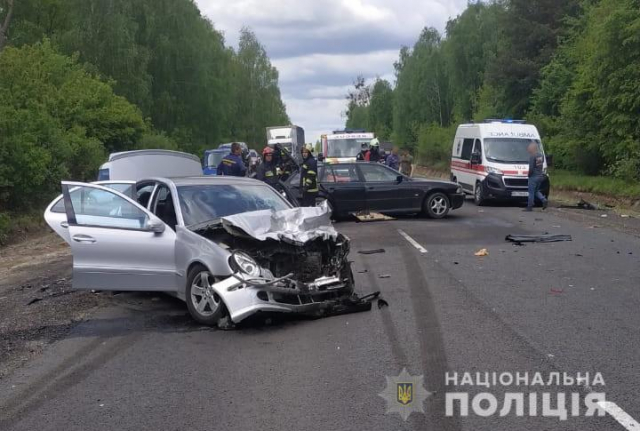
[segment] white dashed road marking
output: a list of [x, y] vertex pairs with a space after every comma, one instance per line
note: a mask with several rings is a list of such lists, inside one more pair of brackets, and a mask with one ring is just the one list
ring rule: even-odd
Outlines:
[[603, 409], [610, 415], [628, 431], [640, 431], [640, 424], [615, 403], [610, 401], [601, 401], [597, 404]]
[[422, 253], [426, 253], [429, 252], [416, 241], [406, 233], [402, 230], [398, 229], [399, 234], [402, 236], [412, 245], [418, 250]]

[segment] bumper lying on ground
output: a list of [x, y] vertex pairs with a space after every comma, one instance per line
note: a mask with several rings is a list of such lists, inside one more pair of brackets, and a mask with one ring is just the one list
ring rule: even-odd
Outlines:
[[300, 286], [296, 286], [295, 282], [285, 277], [277, 280], [256, 279], [242, 273], [237, 273], [211, 286], [221, 298], [226, 306], [232, 321], [237, 323], [258, 312], [276, 312], [315, 315], [319, 316], [335, 305], [335, 301], [353, 296], [352, 287], [348, 280], [342, 280], [336, 277], [321, 277], [310, 283]]

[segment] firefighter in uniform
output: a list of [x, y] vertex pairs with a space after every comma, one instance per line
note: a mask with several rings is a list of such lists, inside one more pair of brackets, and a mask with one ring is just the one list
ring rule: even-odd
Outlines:
[[261, 164], [257, 167], [256, 174], [256, 179], [260, 180], [273, 187], [278, 189], [279, 183], [278, 167], [273, 159], [274, 154], [274, 150], [270, 147], [266, 146], [263, 150], [263, 160]]
[[302, 150], [302, 158], [303, 160], [301, 165], [300, 180], [300, 188], [302, 192], [301, 206], [307, 207], [311, 207], [315, 206], [316, 198], [318, 194], [317, 161], [312, 155], [313, 147], [311, 144], [306, 144]]
[[243, 159], [242, 158], [242, 149], [240, 144], [234, 142], [231, 146], [231, 150], [230, 154], [224, 157], [217, 168], [217, 175], [222, 175], [244, 177], [246, 174], [247, 169]]

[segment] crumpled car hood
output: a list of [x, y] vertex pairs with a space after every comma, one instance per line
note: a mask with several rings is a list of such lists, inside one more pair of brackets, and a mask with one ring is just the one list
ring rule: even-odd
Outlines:
[[338, 232], [333, 227], [330, 220], [331, 212], [326, 201], [318, 207], [305, 207], [293, 208], [279, 211], [263, 210], [243, 213], [221, 218], [224, 229], [232, 235], [237, 235], [239, 228], [244, 234], [261, 241], [271, 239], [298, 244], [304, 244], [318, 238], [336, 240], [338, 236]]

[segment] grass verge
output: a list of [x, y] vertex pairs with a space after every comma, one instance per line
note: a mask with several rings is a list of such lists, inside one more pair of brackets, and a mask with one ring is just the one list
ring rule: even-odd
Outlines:
[[26, 238], [35, 233], [39, 233], [45, 230], [45, 223], [41, 213], [22, 214], [0, 213], [0, 247]]
[[550, 169], [549, 174], [551, 179], [552, 189], [582, 192], [598, 194], [619, 198], [635, 200], [640, 199], [640, 183], [627, 181], [611, 177], [582, 175], [574, 172], [556, 169]]

